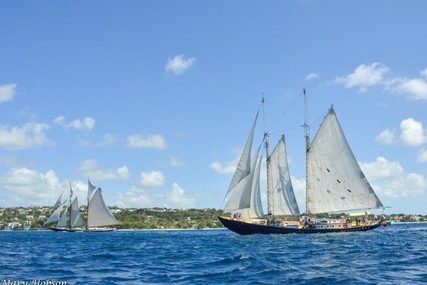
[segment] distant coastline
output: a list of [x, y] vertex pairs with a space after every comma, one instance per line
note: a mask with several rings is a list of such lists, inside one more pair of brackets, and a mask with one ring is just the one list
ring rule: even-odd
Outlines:
[[[153, 208], [129, 208], [109, 207], [115, 216], [120, 223], [117, 227], [117, 231], [156, 230], [208, 230], [225, 229], [217, 218], [223, 212], [218, 209], [176, 209], [155, 207]], [[50, 207], [11, 207], [9, 208], [0, 208], [0, 230], [46, 230], [43, 225], [52, 210]], [[384, 215], [387, 221], [391, 221], [392, 224], [427, 223], [427, 215], [389, 214], [391, 215]], [[81, 206], [81, 210], [84, 216], [86, 212], [85, 206]], [[338, 218], [341, 214], [335, 214]], [[294, 217], [297, 221], [299, 216]]]

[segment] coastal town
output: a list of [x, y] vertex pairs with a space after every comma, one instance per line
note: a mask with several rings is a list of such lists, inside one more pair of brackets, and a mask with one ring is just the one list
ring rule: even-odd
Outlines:
[[[221, 210], [215, 209], [174, 209], [157, 207], [151, 208], [128, 208], [110, 207], [111, 211], [120, 223], [116, 229], [211, 229], [224, 228], [217, 218], [221, 214]], [[0, 208], [0, 230], [41, 230], [46, 229], [43, 225], [52, 212], [51, 207], [12, 207], [8, 208]], [[399, 214], [390, 214], [385, 216], [386, 220], [391, 224], [406, 223], [427, 222], [427, 215]], [[80, 210], [85, 215], [86, 207], [82, 206]], [[343, 214], [337, 214], [338, 217]]]

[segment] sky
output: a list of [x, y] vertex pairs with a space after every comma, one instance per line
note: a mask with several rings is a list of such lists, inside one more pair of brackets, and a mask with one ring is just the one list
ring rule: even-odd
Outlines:
[[[60, 193], [71, 186], [84, 205], [88, 176], [94, 185], [101, 186], [107, 205], [123, 207], [220, 208], [257, 111], [261, 110], [254, 146], [261, 142], [263, 132], [269, 131], [271, 145], [285, 134], [291, 175], [300, 209], [305, 211], [304, 88], [307, 90], [308, 122], [312, 138], [328, 109], [333, 105], [354, 154], [382, 203], [390, 208], [384, 213], [427, 214], [427, 22], [425, 1], [338, 1], [302, 0], [280, 1], [165, 1], [107, 0], [81, 1], [38, 1], [4, 0], [0, 5], [0, 207], [53, 205]], [[261, 106], [261, 98], [265, 97], [264, 112]]]

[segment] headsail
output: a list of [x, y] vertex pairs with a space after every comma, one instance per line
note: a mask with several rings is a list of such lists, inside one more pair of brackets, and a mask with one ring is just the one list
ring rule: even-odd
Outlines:
[[98, 188], [95, 192], [91, 199], [89, 204], [88, 215], [88, 221], [87, 223], [89, 227], [96, 227], [114, 225], [120, 224], [119, 223], [114, 216], [105, 203], [102, 196], [101, 189], [102, 188]]
[[59, 220], [56, 226], [58, 228], [66, 228], [67, 226], [67, 219], [68, 207], [66, 207], [64, 211], [63, 211]]
[[78, 202], [78, 198], [76, 197], [75, 197], [71, 205], [71, 222], [70, 220], [71, 226], [72, 228], [76, 227], [80, 227], [84, 225], [79, 208]]
[[381, 202], [373, 190], [357, 162], [348, 144], [332, 106], [318, 132], [314, 138], [307, 152], [307, 209], [310, 214], [375, 208], [379, 208], [383, 206]]
[[287, 156], [284, 136], [282, 136], [272, 153], [267, 163], [269, 164], [269, 172], [271, 184], [271, 190], [269, 205], [269, 214], [274, 215], [296, 215], [300, 214], [298, 206], [291, 181], [287, 158]]
[[[249, 208], [244, 208], [241, 213], [241, 218], [245, 219], [248, 218], [257, 218], [262, 217], [264, 216], [261, 199], [260, 184], [260, 173], [262, 157], [258, 160], [257, 164], [255, 159], [256, 166], [253, 175], [251, 191], [250, 204]], [[256, 155], [256, 156], [257, 157], [258, 157], [259, 149]]]
[[231, 182], [228, 189], [226, 193], [226, 195], [241, 181], [247, 176], [250, 174], [251, 162], [251, 153], [253, 138], [255, 130], [256, 122], [257, 124], [258, 112], [252, 125], [252, 127], [240, 159]]
[[[59, 221], [61, 212], [62, 212], [64, 204], [63, 204], [56, 208], [56, 209], [48, 219], [43, 225], [44, 226], [48, 225], [55, 222]], [[62, 197], [62, 194], [61, 195]]]

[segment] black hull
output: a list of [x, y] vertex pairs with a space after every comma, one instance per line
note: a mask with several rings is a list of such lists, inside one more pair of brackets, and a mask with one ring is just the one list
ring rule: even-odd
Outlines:
[[221, 223], [227, 228], [232, 231], [241, 235], [258, 234], [302, 234], [325, 233], [347, 232], [362, 231], [366, 231], [374, 229], [382, 225], [383, 221], [382, 220], [375, 224], [367, 226], [362, 226], [347, 228], [327, 229], [305, 228], [300, 229], [287, 227], [274, 226], [255, 224], [244, 222], [245, 221], [234, 220], [222, 217], [218, 217]]
[[59, 228], [50, 228], [50, 230], [52, 230], [56, 232], [81, 232], [84, 230], [79, 229], [75, 229]]
[[83, 229], [75, 229], [57, 228], [50, 228], [50, 230], [52, 230], [56, 232], [94, 232], [112, 232], [116, 230], [112, 228], [106, 228], [88, 229], [89, 230]]

